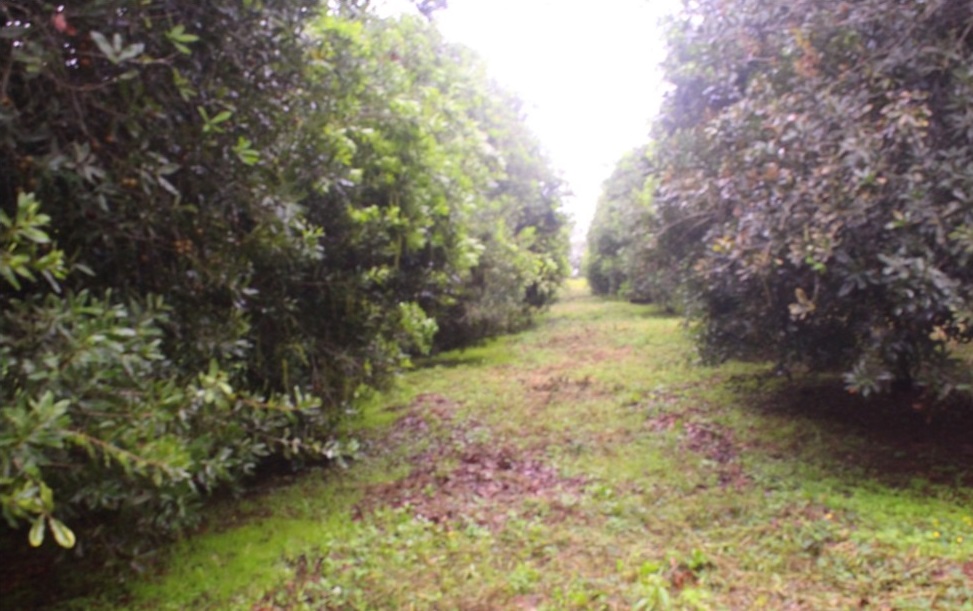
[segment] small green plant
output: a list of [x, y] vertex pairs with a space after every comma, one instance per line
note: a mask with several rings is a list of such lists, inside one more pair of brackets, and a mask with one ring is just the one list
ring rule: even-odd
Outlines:
[[541, 578], [541, 574], [539, 569], [527, 563], [521, 562], [515, 566], [509, 575], [509, 583], [514, 592], [518, 594], [524, 594], [531, 591]]
[[669, 591], [669, 585], [667, 580], [660, 572], [652, 572], [641, 577], [639, 583], [639, 591], [641, 595], [635, 603], [633, 608], [639, 611], [666, 611], [673, 608], [672, 598]]
[[16, 210], [13, 216], [9, 216], [4, 210], [0, 209], [0, 277], [16, 290], [22, 289], [21, 281], [26, 280], [32, 282], [36, 279], [35, 274], [40, 274], [51, 286], [54, 290], [58, 290], [57, 280], [63, 279], [67, 272], [63, 252], [54, 246], [46, 230], [51, 221], [50, 217], [40, 211], [40, 204], [32, 193], [18, 193]]

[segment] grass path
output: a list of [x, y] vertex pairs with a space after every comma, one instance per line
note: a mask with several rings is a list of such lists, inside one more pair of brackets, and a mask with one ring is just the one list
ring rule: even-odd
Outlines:
[[217, 508], [207, 530], [175, 546], [158, 568], [124, 592], [72, 603], [73, 608], [274, 609], [915, 609], [973, 609], [973, 444], [968, 423], [926, 424], [920, 420], [894, 419], [823, 384], [789, 388], [758, 365], [696, 366], [678, 320], [643, 307], [585, 297], [577, 286], [534, 330], [478, 348], [444, 355], [404, 377], [398, 389], [371, 402], [352, 434], [363, 441], [363, 455], [346, 470], [324, 470], [281, 481], [246, 498]]

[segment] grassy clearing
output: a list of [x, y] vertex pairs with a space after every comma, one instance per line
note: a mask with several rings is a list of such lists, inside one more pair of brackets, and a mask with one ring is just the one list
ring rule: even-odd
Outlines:
[[716, 368], [698, 367], [677, 320], [646, 307], [587, 298], [578, 286], [534, 330], [473, 349], [440, 356], [404, 377], [396, 391], [374, 399], [351, 429], [364, 443], [364, 456], [346, 471], [320, 471], [287, 480], [216, 510], [207, 530], [172, 547], [157, 568], [125, 589], [67, 603], [62, 608], [199, 609], [824, 609], [828, 608], [973, 609], [973, 434], [969, 420], [926, 423], [924, 415], [861, 402], [820, 379], [795, 387], [765, 375], [766, 366], [736, 363]]

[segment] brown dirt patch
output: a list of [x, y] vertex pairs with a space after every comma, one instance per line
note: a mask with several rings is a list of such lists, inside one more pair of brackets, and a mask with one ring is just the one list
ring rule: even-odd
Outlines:
[[732, 486], [736, 488], [742, 488], [750, 483], [750, 479], [743, 471], [738, 461], [739, 451], [738, 446], [733, 439], [732, 432], [727, 428], [711, 423], [688, 422], [685, 426], [685, 435], [683, 443], [689, 450], [703, 455], [708, 459], [716, 463], [718, 482], [721, 487]]
[[691, 409], [679, 413], [665, 412], [650, 416], [646, 421], [646, 426], [656, 432], [668, 431], [680, 425], [683, 427], [683, 446], [697, 454], [701, 454], [716, 464], [718, 482], [721, 487], [731, 486], [741, 488], [750, 484], [751, 480], [743, 471], [739, 462], [740, 446], [734, 439], [731, 429], [709, 422], [703, 422], [693, 417], [698, 417], [700, 410]]
[[661, 432], [670, 430], [685, 420], [683, 415], [675, 413], [662, 413], [649, 417], [646, 421], [646, 426], [652, 430], [657, 432]]
[[431, 426], [449, 425], [453, 420], [459, 404], [441, 395], [430, 393], [417, 395], [410, 406], [394, 406], [387, 409], [391, 411], [407, 410], [405, 414], [395, 423], [379, 444], [391, 450], [420, 437], [430, 436]]
[[559, 334], [537, 344], [543, 349], [554, 350], [565, 355], [570, 355], [570, 360], [565, 363], [565, 369], [577, 369], [578, 363], [600, 363], [606, 361], [621, 361], [627, 359], [632, 354], [633, 350], [631, 346], [626, 346], [606, 348], [602, 344], [605, 336], [595, 331], [584, 331], [568, 334]]
[[507, 518], [509, 510], [518, 506], [527, 498], [547, 500], [552, 508], [558, 508], [561, 495], [579, 493], [585, 482], [579, 478], [565, 478], [542, 460], [542, 448], [524, 449], [469, 441], [470, 434], [480, 426], [474, 421], [458, 422], [454, 416], [457, 404], [439, 395], [420, 395], [389, 433], [389, 443], [415, 442], [418, 436], [427, 440], [426, 449], [410, 457], [411, 473], [402, 480], [373, 487], [365, 494], [365, 501], [355, 509], [359, 516], [380, 506], [411, 507], [416, 515], [435, 523], [446, 524], [461, 521], [472, 521], [488, 527], [501, 527]]
[[703, 424], [689, 421], [685, 426], [685, 446], [694, 452], [703, 454], [709, 459], [722, 465], [735, 460], [737, 456], [736, 448], [729, 438], [730, 431], [712, 424]]
[[529, 373], [516, 378], [528, 394], [540, 399], [541, 404], [547, 405], [559, 399], [569, 399], [573, 401], [591, 399], [611, 395], [611, 391], [605, 388], [589, 376], [574, 378], [559, 372], [555, 367]]
[[604, 337], [604, 334], [592, 328], [582, 328], [581, 331], [558, 333], [542, 341], [538, 342], [539, 346], [546, 349], [568, 349], [575, 350], [579, 348], [599, 344]]

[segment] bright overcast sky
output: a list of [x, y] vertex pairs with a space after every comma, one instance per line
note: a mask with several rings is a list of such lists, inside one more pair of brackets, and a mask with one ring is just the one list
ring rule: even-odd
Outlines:
[[576, 224], [575, 234], [585, 234], [604, 180], [610, 175], [616, 161], [627, 151], [647, 141], [648, 125], [659, 109], [663, 85], [658, 67], [664, 56], [663, 37], [657, 23], [662, 15], [677, 10], [680, 0], [605, 0], [598, 2], [571, 0], [449, 0], [449, 7], [434, 17], [447, 39], [472, 47], [487, 61], [491, 76], [524, 100], [529, 124], [575, 195], [565, 203]]
[[[574, 195], [566, 200], [567, 210], [575, 221], [575, 235], [585, 235], [604, 181], [622, 154], [646, 142], [649, 122], [659, 109], [663, 85], [658, 67], [664, 56], [663, 36], [658, 26], [660, 17], [677, 9], [681, 0], [604, 0], [600, 2], [568, 0], [448, 0], [448, 8], [435, 14], [435, 21], [448, 40], [469, 46], [485, 59], [492, 77], [524, 101], [528, 122]], [[393, 7], [404, 0], [380, 0], [380, 4]]]

